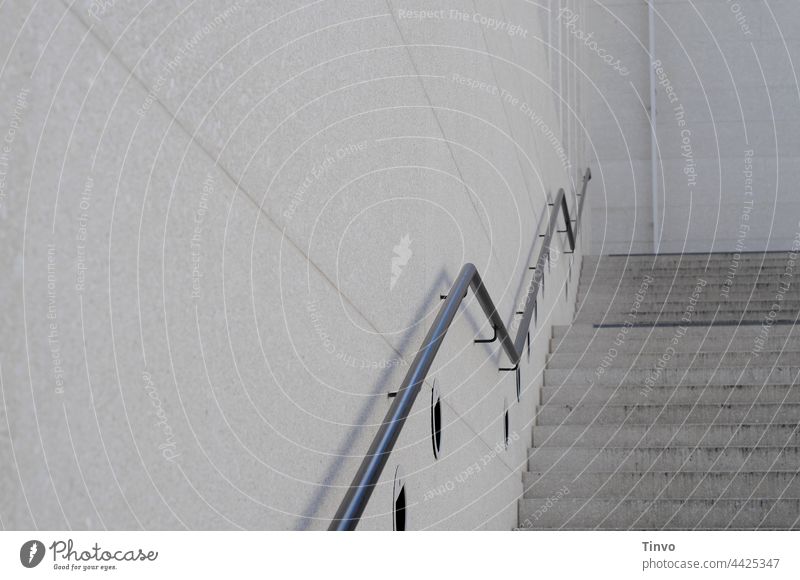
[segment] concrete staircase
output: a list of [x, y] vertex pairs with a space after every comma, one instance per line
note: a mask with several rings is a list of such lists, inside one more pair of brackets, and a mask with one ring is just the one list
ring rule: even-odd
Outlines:
[[800, 270], [790, 253], [770, 253], [736, 256], [730, 254], [585, 258], [574, 325], [555, 328], [519, 510], [519, 529], [800, 529], [800, 332], [794, 325], [800, 311]]

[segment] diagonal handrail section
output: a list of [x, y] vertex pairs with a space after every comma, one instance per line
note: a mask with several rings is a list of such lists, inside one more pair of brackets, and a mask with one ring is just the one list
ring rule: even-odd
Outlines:
[[[587, 167], [578, 200], [575, 218], [571, 218], [565, 191], [560, 189], [555, 199], [546, 231], [539, 236], [543, 239], [527, 294], [521, 321], [514, 339], [501, 318], [475, 266], [468, 262], [461, 269], [413, 361], [399, 389], [330, 525], [329, 530], [342, 531], [355, 529], [385, 466], [442, 343], [467, 293], [471, 289], [487, 318], [492, 325], [514, 370], [518, 366], [525, 346], [539, 291], [544, 279], [545, 265], [550, 255], [553, 235], [566, 232], [570, 253], [574, 252], [588, 183], [592, 173]], [[557, 230], [560, 213], [564, 216], [565, 230]]]

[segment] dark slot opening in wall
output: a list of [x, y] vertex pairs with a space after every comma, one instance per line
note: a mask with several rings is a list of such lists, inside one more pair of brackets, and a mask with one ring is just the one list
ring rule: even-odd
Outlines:
[[394, 506], [394, 531], [406, 531], [406, 515], [405, 513], [406, 507], [405, 488], [403, 485], [397, 495]]
[[516, 374], [516, 391], [517, 401], [519, 402], [521, 399], [521, 369], [518, 367], [515, 374]]
[[431, 414], [432, 441], [434, 457], [438, 458], [441, 446], [442, 425], [441, 401], [434, 390], [433, 396], [435, 397], [432, 405]]
[[507, 409], [504, 414], [504, 443], [506, 448], [508, 448], [510, 442], [509, 423], [509, 414]]
[[527, 348], [527, 360], [530, 364], [531, 345], [531, 341], [530, 332], [528, 332], [527, 335], [527, 342], [526, 340]]

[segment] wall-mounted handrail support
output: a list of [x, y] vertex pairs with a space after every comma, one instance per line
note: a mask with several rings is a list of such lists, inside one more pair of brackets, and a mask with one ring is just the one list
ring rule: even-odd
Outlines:
[[516, 335], [513, 340], [498, 312], [475, 266], [469, 262], [463, 266], [439, 310], [398, 391], [332, 521], [328, 530], [346, 531], [355, 529], [417, 397], [448, 330], [453, 321], [468, 290], [472, 290], [484, 313], [492, 325], [513, 368], [518, 365], [523, 354], [539, 290], [544, 278], [544, 265], [550, 253], [553, 234], [557, 231], [559, 214], [563, 212], [569, 249], [574, 252], [588, 182], [591, 178], [591, 171], [587, 168], [583, 178], [582, 190], [579, 196], [574, 229], [565, 192], [561, 188], [555, 199], [526, 298], [525, 308]]

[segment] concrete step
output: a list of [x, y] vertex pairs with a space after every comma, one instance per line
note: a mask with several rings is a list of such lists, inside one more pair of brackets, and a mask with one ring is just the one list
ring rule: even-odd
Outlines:
[[653, 267], [649, 264], [626, 266], [622, 264], [604, 264], [599, 267], [585, 263], [581, 269], [581, 278], [588, 280], [598, 278], [616, 276], [620, 278], [633, 278], [641, 280], [646, 277], [673, 276], [678, 275], [683, 278], [713, 276], [727, 277], [732, 280], [765, 273], [775, 274], [777, 276], [786, 275], [787, 271], [791, 274], [791, 269], [787, 270], [788, 261], [772, 262], [763, 264], [753, 263], [732, 267], [730, 262], [697, 263], [686, 265], [657, 265]]
[[[678, 323], [687, 321], [697, 324], [701, 321], [712, 321], [717, 320], [759, 322], [764, 322], [768, 317], [793, 322], [800, 322], [800, 311], [777, 308], [754, 306], [746, 309], [706, 308], [700, 306], [690, 310], [669, 308], [649, 310], [641, 309], [637, 312], [635, 321], [640, 323], [649, 322], [673, 322]], [[622, 324], [628, 319], [628, 314], [615, 311], [577, 311], [575, 318], [575, 323], [604, 324]]]
[[786, 264], [792, 256], [789, 252], [768, 252], [766, 253], [722, 253], [700, 254], [674, 254], [615, 256], [584, 256], [582, 260], [583, 268], [600, 267], [618, 267], [622, 265], [627, 265], [633, 267], [650, 267], [654, 264], [658, 267], [690, 267], [694, 265], [716, 264], [721, 265], [728, 265], [738, 263], [740, 268], [754, 264]]
[[[762, 325], [767, 319], [767, 313], [751, 312], [729, 314], [699, 313], [690, 319], [691, 324], [698, 326], [723, 326], [728, 327], [742, 324], [751, 325]], [[642, 313], [635, 319], [635, 323], [641, 327], [654, 326], [678, 326], [686, 323], [683, 315], [674, 314], [660, 315], [656, 313]], [[608, 327], [618, 327], [625, 322], [625, 318], [614, 315], [594, 317], [580, 315], [576, 317], [575, 322], [581, 324], [593, 324]], [[786, 312], [778, 314], [771, 322], [778, 325], [792, 325], [800, 322], [797, 313]]]
[[725, 312], [759, 311], [768, 312], [773, 310], [777, 312], [792, 313], [796, 316], [800, 309], [800, 300], [785, 297], [778, 305], [774, 299], [743, 301], [721, 301], [717, 300], [705, 301], [697, 301], [691, 304], [686, 300], [678, 299], [666, 301], [661, 300], [644, 303], [640, 303], [635, 312], [631, 313], [631, 308], [629, 304], [620, 304], [607, 301], [592, 300], [589, 304], [580, 305], [576, 312], [581, 314], [616, 315], [623, 319], [629, 316], [651, 312], [656, 313], [667, 313], [682, 314], [695, 311]]
[[753, 269], [734, 273], [718, 268], [706, 270], [702, 268], [689, 268], [677, 270], [642, 270], [630, 272], [603, 270], [596, 272], [583, 272], [581, 276], [581, 283], [594, 285], [607, 283], [616, 286], [620, 281], [638, 284], [654, 281], [654, 285], [658, 285], [663, 282], [675, 282], [696, 284], [705, 282], [710, 286], [722, 283], [730, 285], [744, 285], [748, 282], [757, 281], [777, 281], [782, 280], [788, 283], [792, 283], [792, 277], [788, 276], [785, 268], [779, 268]]
[[713, 424], [687, 424], [680, 425], [661, 424], [657, 425], [596, 425], [590, 426], [576, 425], [534, 426], [533, 442], [535, 446], [560, 446], [595, 447], [608, 445], [617, 447], [634, 446], [723, 446], [727, 445], [738, 446], [769, 445], [773, 446], [800, 445], [800, 428], [795, 424]]
[[[687, 327], [682, 337], [737, 338], [750, 338], [761, 336], [764, 330], [761, 324], [753, 325], [737, 325], [712, 327], [694, 326]], [[622, 332], [620, 327], [595, 328], [592, 324], [575, 324], [571, 325], [553, 325], [553, 338], [567, 337], [572, 338], [594, 338], [605, 341], [612, 341]], [[681, 328], [677, 325], [658, 327], [628, 327], [623, 335], [627, 340], [638, 339], [665, 338], [672, 339]], [[800, 338], [800, 329], [796, 329], [791, 325], [774, 325], [768, 329], [767, 336], [772, 338], [779, 337], [794, 336]]]
[[677, 257], [670, 259], [646, 259], [641, 260], [630, 257], [607, 257], [602, 260], [597, 260], [584, 258], [581, 265], [588, 270], [601, 269], [682, 269], [707, 267], [712, 268], [732, 268], [738, 270], [759, 267], [785, 267], [791, 255], [787, 253], [777, 257], [753, 256], [744, 259], [741, 255], [737, 261], [733, 256], [712, 256], [710, 260], [707, 256], [691, 259], [687, 257]]
[[614, 274], [618, 276], [638, 277], [658, 275], [692, 275], [713, 274], [729, 276], [736, 278], [740, 276], [756, 274], [760, 272], [768, 272], [780, 275], [786, 273], [787, 261], [773, 261], [762, 264], [755, 262], [737, 267], [732, 266], [730, 262], [696, 263], [686, 265], [682, 264], [662, 265], [643, 264], [637, 265], [627, 265], [623, 263], [603, 264], [599, 268], [595, 265], [584, 264], [581, 271], [581, 276], [589, 278]]
[[632, 370], [613, 368], [602, 369], [602, 375], [592, 368], [558, 369], [547, 368], [544, 372], [544, 386], [556, 386], [569, 383], [574, 385], [593, 384], [600, 386], [644, 386], [689, 384], [718, 385], [753, 384], [795, 384], [800, 376], [800, 367], [792, 366], [785, 366], [770, 368], [761, 368], [760, 367], [728, 367], [716, 369], [682, 369], [678, 368], [648, 369], [640, 367]]
[[537, 425], [650, 425], [696, 423], [717, 424], [764, 424], [768, 423], [797, 424], [800, 432], [800, 404], [790, 403], [753, 404], [749, 403], [703, 404], [698, 405], [673, 403], [667, 404], [656, 404], [648, 403], [632, 405], [616, 405], [583, 403], [575, 406], [566, 404], [550, 403], [540, 407], [536, 414]]
[[[619, 354], [656, 354], [660, 356], [671, 348], [670, 352], [683, 353], [702, 352], [706, 353], [739, 352], [750, 352], [754, 346], [753, 338], [741, 338], [701, 336], [687, 337], [679, 338], [676, 345], [672, 338], [654, 338], [635, 340], [626, 340], [621, 344], [612, 345]], [[550, 344], [551, 354], [567, 355], [600, 353], [604, 356], [608, 354], [609, 346], [605, 340], [591, 340], [587, 337], [551, 339]], [[771, 332], [767, 339], [760, 343], [762, 355], [767, 357], [767, 353], [775, 353], [800, 350], [800, 337], [773, 336]]]
[[522, 529], [669, 529], [800, 529], [800, 499], [719, 499], [715, 500], [703, 499], [676, 500], [670, 499], [646, 500], [586, 499], [567, 496], [554, 499], [522, 499], [519, 506], [519, 522]]
[[661, 279], [646, 277], [646, 280], [619, 276], [611, 276], [607, 278], [581, 278], [578, 287], [578, 303], [582, 302], [590, 291], [589, 298], [596, 295], [626, 301], [632, 304], [636, 301], [651, 300], [679, 300], [683, 298], [687, 300], [694, 294], [696, 299], [718, 299], [723, 300], [755, 298], [766, 299], [772, 297], [772, 290], [780, 288], [789, 296], [796, 297], [800, 292], [797, 282], [787, 285], [778, 276], [768, 279], [762, 279], [742, 277], [732, 281], [728, 278], [713, 280], [705, 280], [705, 286], [697, 277], [687, 278], [681, 277]]
[[681, 352], [663, 351], [659, 353], [644, 353], [618, 352], [612, 359], [607, 352], [595, 352], [580, 354], [559, 352], [548, 355], [547, 367], [551, 369], [589, 368], [593, 370], [603, 363], [614, 368], [626, 369], [639, 368], [650, 369], [659, 366], [684, 369], [693, 368], [738, 367], [746, 366], [757, 367], [790, 366], [800, 366], [800, 352], [787, 349], [782, 352], [769, 352], [737, 351], [731, 350], [723, 352]]
[[[724, 280], [708, 280], [706, 285], [697, 291], [697, 281], [688, 281], [684, 279], [654, 280], [645, 289], [641, 282], [618, 278], [601, 281], [597, 280], [592, 281], [584, 280], [579, 284], [577, 295], [577, 305], [587, 300], [598, 299], [609, 301], [614, 298], [628, 300], [631, 305], [644, 299], [659, 300], [688, 300], [695, 293], [697, 299], [705, 297], [718, 297], [722, 300], [726, 300]], [[775, 297], [780, 289], [785, 298], [796, 298], [800, 293], [800, 284], [793, 284], [787, 288], [777, 280], [739, 280], [730, 287], [730, 293], [738, 295], [753, 295], [765, 300]]]
[[[724, 299], [718, 296], [709, 296], [701, 297], [693, 302], [694, 307], [706, 309], [712, 308], [745, 310], [751, 308], [764, 308], [771, 309], [775, 303], [774, 297], [770, 296], [765, 298], [759, 291], [754, 293], [743, 293]], [[607, 312], [614, 312], [628, 316], [635, 304], [626, 296], [620, 295], [608, 295], [598, 296], [591, 294], [587, 300], [576, 302], [576, 312], [581, 311], [590, 312], [594, 311]], [[689, 300], [679, 295], [650, 296], [636, 303], [638, 307], [637, 311], [657, 311], [661, 309], [684, 312], [689, 305]], [[782, 305], [790, 304], [781, 308], [785, 311], [797, 311], [800, 304], [800, 292], [793, 296], [783, 296]]]
[[658, 404], [687, 404], [756, 403], [760, 404], [773, 403], [800, 403], [800, 386], [784, 385], [712, 386], [701, 385], [679, 386], [662, 386], [649, 389], [645, 395], [640, 387], [601, 387], [577, 386], [543, 387], [541, 393], [542, 404], [603, 404], [626, 405], [643, 403]]
[[556, 472], [569, 473], [576, 477], [589, 473], [612, 472], [667, 472], [674, 471], [702, 473], [740, 471], [788, 471], [797, 473], [800, 462], [800, 446], [759, 446], [739, 447], [735, 446], [647, 447], [643, 446], [634, 448], [616, 447], [568, 447], [547, 446], [530, 449], [528, 457], [528, 472]]
[[570, 497], [609, 499], [613, 498], [650, 499], [657, 497], [665, 499], [747, 499], [751, 497], [775, 499], [800, 499], [800, 474], [796, 471], [736, 471], [708, 473], [679, 470], [675, 471], [641, 472], [598, 472], [584, 473], [577, 476], [571, 472], [524, 472], [523, 477], [523, 498], [530, 499], [554, 497], [561, 489], [568, 489]]
[[800, 300], [800, 283], [789, 287], [775, 283], [765, 283], [761, 280], [746, 284], [742, 283], [730, 288], [730, 292], [735, 292], [735, 296], [727, 295], [728, 289], [722, 285], [710, 281], [703, 289], [697, 289], [695, 284], [684, 285], [683, 280], [659, 281], [653, 284], [645, 291], [640, 291], [639, 284], [630, 284], [617, 278], [606, 283], [595, 281], [589, 289], [583, 283], [579, 286], [576, 302], [579, 305], [601, 299], [608, 303], [616, 300], [621, 306], [627, 304], [630, 309], [637, 303], [658, 301], [679, 304], [688, 304], [690, 300], [701, 301], [699, 300], [727, 302], [734, 300], [758, 300], [765, 301], [778, 299], [779, 295], [788, 300]]
[[[724, 312], [760, 311], [768, 312], [774, 309], [775, 302], [772, 298], [765, 300], [758, 299], [748, 300], [739, 300], [719, 301], [719, 299], [698, 301], [692, 306], [695, 311]], [[591, 301], [580, 306], [577, 311], [581, 314], [596, 314], [605, 315], [616, 314], [624, 317], [630, 312], [630, 304], [625, 304]], [[676, 300], [668, 303], [660, 301], [643, 302], [638, 310], [639, 314], [648, 312], [684, 314], [690, 306], [687, 300]], [[780, 302], [780, 311], [800, 313], [800, 300], [786, 299]]]
[[658, 265], [654, 268], [649, 265], [626, 267], [620, 265], [605, 265], [598, 268], [594, 266], [583, 264], [580, 276], [588, 280], [612, 276], [639, 279], [647, 277], [670, 276], [679, 276], [684, 278], [714, 276], [736, 279], [766, 273], [773, 273], [777, 276], [791, 274], [792, 270], [787, 261], [782, 263], [778, 262], [772, 262], [761, 265], [753, 263], [737, 268], [732, 268], [727, 264], [719, 262], [707, 264], [703, 263], [698, 263], [682, 265]]
[[618, 325], [630, 322], [641, 325], [646, 324], [661, 324], [668, 323], [680, 324], [688, 321], [695, 325], [711, 325], [716, 321], [725, 321], [731, 323], [739, 323], [760, 324], [769, 318], [793, 324], [800, 322], [800, 312], [780, 309], [761, 309], [755, 308], [744, 310], [729, 310], [716, 307], [712, 309], [698, 308], [680, 311], [671, 310], [667, 311], [640, 309], [634, 317], [618, 312], [577, 312], [574, 320], [575, 324]]
[[[586, 296], [580, 295], [576, 302], [576, 312], [583, 311], [590, 312], [600, 309], [604, 312], [609, 311], [632, 316], [641, 311], [660, 311], [662, 307], [674, 311], [681, 311], [691, 310], [690, 306], [703, 309], [710, 309], [731, 310], [725, 306], [730, 302], [751, 302], [747, 309], [760, 307], [769, 309], [779, 300], [789, 303], [795, 303], [800, 301], [800, 292], [782, 294], [780, 298], [776, 298], [779, 294], [768, 289], [764, 291], [758, 290], [751, 295], [743, 294], [726, 299], [721, 296], [710, 295], [704, 301], [701, 296], [690, 303], [689, 295], [678, 292], [667, 295], [654, 295], [635, 301], [627, 296], [622, 292], [617, 293], [609, 292], [591, 292]], [[797, 312], [797, 306], [780, 309], [786, 312]]]

